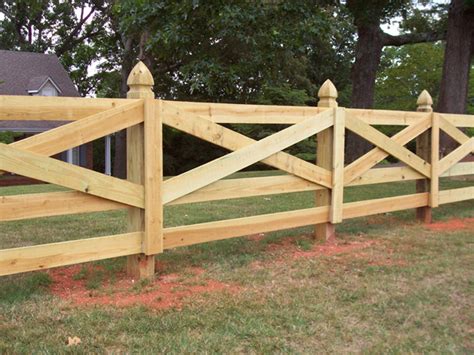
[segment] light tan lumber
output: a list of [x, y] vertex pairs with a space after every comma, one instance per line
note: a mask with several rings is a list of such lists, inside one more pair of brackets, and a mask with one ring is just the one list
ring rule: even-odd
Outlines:
[[169, 249], [177, 247], [230, 238], [245, 235], [291, 228], [327, 221], [329, 220], [329, 207], [326, 206], [293, 211], [270, 214], [204, 223], [178, 227], [165, 228], [164, 233], [164, 248]]
[[471, 187], [467, 187], [447, 190], [441, 191], [439, 193], [439, 203], [442, 204], [458, 202], [467, 200], [474, 199], [474, 186], [469, 186]]
[[455, 165], [446, 171], [442, 174], [441, 173], [441, 177], [450, 177], [474, 174], [474, 162], [460, 162]]
[[321, 186], [295, 176], [287, 175], [280, 176], [257, 177], [249, 178], [227, 179], [217, 181], [211, 184], [173, 201], [167, 205], [192, 203], [227, 199], [260, 196], [275, 194], [280, 194], [307, 191], [312, 191], [324, 188]]
[[[299, 227], [316, 223], [320, 224], [329, 221], [329, 206], [313, 208], [233, 219], [177, 227], [165, 228], [164, 233], [164, 248], [168, 249], [235, 237], [245, 235]], [[428, 193], [418, 194], [370, 200], [349, 203], [345, 203], [343, 209], [343, 215], [344, 219], [364, 216], [373, 214], [384, 213], [413, 208], [428, 204]]]
[[[0, 221], [6, 221], [80, 213], [94, 212], [123, 209], [128, 207], [122, 204], [75, 191], [63, 192], [41, 193], [10, 196], [0, 196]], [[323, 190], [326, 188], [291, 175], [244, 178], [220, 180], [172, 202], [168, 205], [192, 203], [229, 199], [298, 192]], [[385, 167], [372, 169], [352, 182], [348, 186], [356, 186], [422, 179], [422, 175], [407, 167]], [[457, 164], [441, 176], [450, 177], [474, 174], [474, 162], [463, 162]]]
[[134, 101], [106, 111], [98, 113], [82, 119], [30, 137], [11, 144], [10, 146], [20, 149], [33, 152], [44, 155], [50, 156], [92, 141], [103, 136], [128, 127], [137, 124], [141, 122], [143, 118], [143, 103], [139, 101]]
[[[334, 132], [333, 127], [330, 127], [319, 133], [316, 138], [317, 142], [316, 159], [317, 166], [330, 170], [332, 174], [333, 164]], [[338, 95], [337, 89], [331, 81], [328, 78], [322, 85], [318, 91], [318, 108], [329, 108], [332, 110], [338, 107], [337, 99]], [[315, 239], [326, 241], [333, 240], [335, 237], [335, 225], [325, 220], [324, 223], [315, 223]], [[330, 206], [332, 199], [331, 195], [332, 191], [332, 175], [331, 176], [331, 189], [316, 190], [315, 197], [315, 206]]]
[[8, 96], [0, 95], [0, 120], [29, 120], [74, 121], [108, 110], [113, 109], [121, 105], [130, 102], [123, 99], [93, 98], [52, 97], [38, 96]]
[[376, 184], [392, 182], [403, 181], [407, 181], [419, 179], [423, 179], [425, 177], [423, 175], [406, 166], [397, 166], [395, 167], [387, 167], [373, 168], [367, 171], [363, 174], [352, 181], [346, 186], [354, 186]]
[[163, 179], [162, 134], [161, 110], [162, 108], [160, 100], [156, 101], [151, 98], [145, 99], [144, 135], [145, 173], [144, 179], [145, 193], [145, 234], [143, 244], [143, 252], [147, 255], [151, 255], [163, 252], [163, 215], [162, 192]]
[[[217, 124], [210, 121], [205, 118], [195, 114], [186, 114], [180, 107], [165, 101], [163, 103], [163, 123], [167, 125], [217, 145], [233, 151], [243, 148], [255, 143], [256, 141], [239, 133]], [[329, 187], [331, 186], [331, 176], [330, 171], [321, 168], [283, 152], [279, 152], [269, 157], [262, 160], [263, 163], [295, 175], [310, 181]], [[320, 116], [322, 120], [325, 116]]]
[[455, 114], [441, 113], [442, 117], [447, 121], [456, 127], [474, 127], [474, 124], [473, 115], [461, 114]]
[[43, 270], [49, 268], [99, 260], [127, 255], [140, 252], [142, 233], [138, 232], [109, 236], [92, 238], [55, 243], [0, 250], [0, 276], [37, 270]]
[[392, 155], [427, 177], [430, 176], [431, 165], [404, 147], [377, 130], [369, 125], [361, 121], [349, 116], [350, 117], [346, 117], [346, 127], [355, 133], [366, 139], [380, 148], [390, 155]]
[[[432, 129], [420, 134], [416, 139], [416, 154], [424, 160], [431, 163], [432, 159], [432, 153], [433, 151], [431, 146], [432, 140]], [[427, 90], [423, 90], [417, 100], [417, 111], [429, 113], [431, 118], [431, 123], [433, 123], [434, 116], [432, 107], [433, 103], [432, 97]], [[423, 223], [428, 224], [432, 222], [432, 210], [430, 206], [424, 206], [416, 209], [416, 216], [417, 220]], [[431, 181], [423, 177], [418, 180], [417, 179], [415, 188], [417, 193], [428, 192], [431, 190]], [[440, 159], [436, 159], [437, 162]]]
[[[141, 185], [145, 185], [145, 143], [144, 122], [137, 125], [127, 128], [127, 180]], [[127, 82], [129, 89], [127, 95], [127, 99], [141, 99], [150, 100], [154, 98], [154, 93], [151, 91], [154, 84], [153, 76], [143, 62], [138, 62], [132, 70], [128, 77]], [[143, 254], [145, 247], [145, 233], [143, 233], [142, 248], [140, 254], [132, 255], [127, 258], [127, 274], [132, 277], [139, 279], [153, 279], [155, 271], [155, 256]], [[138, 232], [145, 231], [145, 210], [138, 208], [130, 208], [128, 211], [128, 232]], [[146, 109], [150, 110], [149, 105]], [[156, 164], [152, 167], [156, 168]], [[148, 134], [153, 134], [149, 131]]]
[[[440, 126], [440, 128], [457, 142], [461, 144], [466, 143], [469, 139], [469, 137], [463, 132], [455, 126], [450, 122], [444, 118], [442, 114], [435, 114], [438, 118]], [[474, 119], [474, 115], [473, 118], [471, 119]]]
[[109, 176], [64, 162], [37, 154], [20, 150], [0, 143], [0, 170], [8, 171], [17, 174], [61, 186], [132, 206], [144, 208], [144, 191], [143, 186]]
[[377, 199], [354, 202], [344, 204], [344, 212], [343, 217], [344, 219], [360, 217], [383, 213], [386, 213], [403, 210], [425, 206], [428, 204], [429, 194], [427, 193], [419, 193], [415, 194], [400, 196]]
[[419, 112], [388, 110], [362, 109], [346, 108], [346, 114], [350, 116], [360, 120], [370, 125], [395, 125], [410, 126], [422, 120], [430, 118], [430, 114]]
[[[370, 151], [347, 166], [345, 167], [344, 180], [345, 186], [355, 179], [356, 179], [389, 155], [389, 154], [377, 146]], [[391, 139], [396, 143], [403, 145], [407, 144], [410, 141], [427, 130], [431, 125], [431, 118], [426, 117], [397, 133]], [[347, 115], [347, 109], [346, 111], [346, 117]]]
[[163, 199], [163, 203], [167, 203], [172, 201], [231, 174], [268, 157], [296, 143], [317, 133], [333, 124], [333, 120], [332, 113], [327, 111], [278, 132], [261, 140], [194, 169], [168, 180], [164, 181]]
[[474, 137], [471, 137], [468, 141], [463, 144], [441, 159], [439, 162], [439, 173], [442, 174], [449, 169], [474, 150]]
[[69, 214], [80, 213], [95, 212], [122, 209], [129, 207], [120, 203], [111, 201], [76, 191], [68, 191], [66, 192], [56, 192], [18, 195], [10, 196], [0, 196], [0, 221], [7, 221], [18, 220], [41, 217], [46, 217]]
[[56, 128], [30, 137], [11, 144], [13, 147], [49, 156], [56, 154], [92, 141], [96, 139], [142, 122], [143, 118], [143, 103], [139, 101], [134, 101], [106, 111], [97, 113], [77, 121]]
[[[298, 123], [311, 116], [328, 109], [327, 107], [321, 106], [317, 107], [264, 105], [232, 104], [191, 102], [175, 101], [166, 101], [177, 105], [186, 113], [198, 115], [205, 117], [209, 120], [216, 123], [253, 124], [293, 124]], [[386, 125], [411, 125], [422, 119], [430, 116], [419, 112], [413, 112], [389, 110], [356, 109], [350, 108], [346, 108], [347, 112], [359, 119], [369, 124]], [[471, 124], [468, 119], [460, 115], [454, 120], [459, 123], [466, 123]]]
[[432, 119], [431, 140], [431, 161], [430, 159], [431, 167], [430, 192], [429, 206], [432, 208], [439, 207], [439, 174], [438, 167], [439, 163], [440, 133], [440, 127], [439, 116], [433, 115]]
[[294, 106], [260, 105], [236, 104], [214, 103], [185, 102], [181, 101], [165, 101], [165, 106], [167, 103], [178, 106], [183, 112], [185, 120], [189, 114], [192, 116], [197, 115], [216, 123], [234, 123], [257, 124], [291, 124], [298, 123], [323, 111], [317, 107], [301, 106], [302, 107]]
[[334, 110], [334, 125], [333, 132], [334, 136], [333, 143], [332, 170], [332, 191], [331, 196], [330, 219], [331, 224], [342, 222], [343, 192], [344, 190], [344, 147], [345, 125], [344, 123], [345, 119], [345, 111], [342, 107]]

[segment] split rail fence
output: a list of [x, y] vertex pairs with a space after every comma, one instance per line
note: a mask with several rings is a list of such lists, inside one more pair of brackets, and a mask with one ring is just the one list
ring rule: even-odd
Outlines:
[[[73, 122], [9, 145], [0, 144], [0, 171], [9, 172], [65, 187], [71, 191], [5, 196], [0, 196], [0, 222], [61, 215], [122, 209], [128, 209], [129, 233], [0, 250], [0, 275], [4, 275], [128, 255], [128, 271], [140, 277], [150, 277], [154, 271], [153, 256], [167, 249], [251, 234], [315, 224], [318, 237], [327, 238], [334, 236], [334, 225], [346, 219], [413, 208], [417, 208], [422, 219], [429, 220], [431, 207], [474, 198], [474, 186], [440, 191], [439, 177], [474, 174], [474, 162], [459, 162], [474, 151], [474, 139], [467, 136], [459, 127], [474, 127], [474, 116], [432, 113], [430, 96], [425, 91], [418, 99], [418, 112], [338, 108], [336, 88], [328, 81], [319, 89], [319, 107], [296, 107], [202, 103], [155, 100], [151, 90], [153, 79], [145, 66], [139, 62], [129, 77], [130, 92], [127, 99], [0, 96], [0, 120], [68, 120]], [[294, 192], [315, 191], [316, 201], [313, 208], [168, 228], [163, 228], [163, 205], [170, 205]], [[50, 158], [56, 154], [123, 129], [127, 129], [128, 180], [122, 180]], [[163, 124], [230, 150], [229, 154], [170, 179], [163, 180], [162, 139]], [[346, 187], [410, 180], [417, 181], [417, 193], [408, 195], [346, 203], [342, 202]], [[375, 148], [350, 164], [344, 165], [344, 138], [347, 129], [374, 144]], [[261, 140], [256, 141], [224, 126], [230, 124], [287, 124], [287, 128]], [[285, 149], [314, 135], [318, 136], [317, 164], [313, 164], [286, 153]], [[288, 173], [280, 176], [222, 179], [258, 161]], [[458, 142], [460, 147], [440, 159], [439, 136], [441, 130]], [[388, 125], [407, 126], [390, 138], [371, 125]], [[398, 159], [404, 166], [381, 168], [375, 166], [389, 155]], [[404, 145], [417, 139], [417, 155]]]

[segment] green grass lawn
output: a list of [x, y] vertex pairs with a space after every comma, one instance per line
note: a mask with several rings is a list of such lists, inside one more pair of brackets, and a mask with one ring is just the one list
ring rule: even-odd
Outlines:
[[[293, 352], [300, 353], [333, 352], [408, 353], [413, 352], [470, 353], [474, 352], [474, 222], [467, 223], [464, 229], [434, 231], [416, 222], [412, 210], [344, 221], [338, 228], [338, 244], [335, 250], [312, 238], [312, 227], [307, 227], [186, 247], [168, 251], [158, 257], [160, 267], [154, 283], [136, 282], [122, 297], [162, 294], [180, 301], [171, 307], [149, 308], [146, 304], [127, 307], [93, 304], [99, 297], [113, 297], [120, 285], [125, 258], [96, 262], [94, 268], [78, 266], [72, 278], [74, 282], [83, 282], [90, 304], [77, 305], [72, 298], [58, 296], [54, 291], [60, 270], [0, 277], [0, 353], [125, 352], [153, 353], [158, 352], [182, 353], [203, 352], [248, 353]], [[0, 248], [7, 248], [120, 233], [127, 229], [124, 211], [108, 212], [0, 223]], [[166, 226], [172, 226], [310, 207], [314, 206], [314, 193], [295, 193], [206, 203], [171, 206], [165, 209]], [[351, 201], [414, 193], [414, 182], [349, 188], [344, 200]], [[434, 220], [447, 221], [453, 218], [474, 218], [474, 204], [472, 200], [443, 206], [434, 211]], [[53, 185], [0, 188], [0, 195], [58, 190]], [[472, 182], [443, 180], [443, 189], [472, 186]], [[66, 339], [77, 335], [83, 341], [77, 347], [66, 347]], [[213, 284], [230, 286], [231, 291], [211, 290]]]

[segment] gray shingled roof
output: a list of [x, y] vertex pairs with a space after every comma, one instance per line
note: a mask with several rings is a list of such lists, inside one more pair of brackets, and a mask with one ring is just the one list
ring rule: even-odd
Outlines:
[[[52, 79], [54, 83], [60, 90], [59, 96], [71, 96], [75, 97], [80, 96], [72, 81], [64, 68], [59, 61], [56, 55], [49, 54], [0, 50], [0, 95], [28, 95], [29, 90], [35, 91], [40, 89], [48, 78]], [[32, 133], [41, 132], [62, 125], [66, 121], [14, 121], [16, 120], [4, 121], [0, 120], [0, 131], [7, 131], [28, 132]]]
[[61, 91], [60, 96], [71, 96], [75, 97], [80, 96], [68, 74], [55, 54], [48, 54], [25, 52], [0, 50], [0, 95], [28, 95], [28, 90], [36, 90], [35, 86], [41, 86], [48, 77], [51, 78]]

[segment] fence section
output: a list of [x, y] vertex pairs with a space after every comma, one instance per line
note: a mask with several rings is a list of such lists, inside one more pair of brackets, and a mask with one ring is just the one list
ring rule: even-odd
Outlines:
[[[0, 222], [68, 214], [126, 209], [129, 215], [129, 233], [42, 245], [0, 250], [0, 275], [4, 275], [128, 255], [128, 271], [139, 277], [151, 277], [154, 272], [154, 256], [166, 249], [251, 234], [316, 224], [316, 234], [330, 239], [334, 234], [334, 225], [346, 219], [413, 208], [423, 209], [425, 214], [438, 205], [474, 198], [474, 186], [444, 191], [439, 191], [439, 177], [474, 174], [474, 162], [459, 162], [474, 151], [474, 139], [467, 136], [459, 127], [474, 127], [474, 116], [432, 113], [427, 92], [420, 96], [418, 112], [352, 109], [337, 107], [337, 91], [328, 80], [319, 91], [320, 103], [318, 107], [294, 107], [201, 103], [155, 100], [151, 91], [153, 79], [143, 64], [138, 64], [129, 77], [130, 92], [127, 99], [78, 99], [43, 97], [16, 97], [0, 96], [0, 120], [72, 120], [69, 124], [9, 145], [0, 144], [0, 170], [10, 172], [65, 187], [72, 191], [9, 196], [0, 196]], [[317, 197], [314, 208], [168, 228], [163, 228], [163, 206], [313, 190]], [[127, 129], [128, 182], [49, 158], [55, 154], [123, 129]], [[177, 176], [163, 181], [162, 168], [162, 124], [230, 150], [229, 154]], [[411, 180], [418, 181], [419, 188], [416, 194], [347, 203], [343, 202], [345, 187]], [[287, 128], [261, 140], [256, 141], [224, 126], [228, 123], [288, 124]], [[373, 144], [374, 148], [350, 164], [344, 165], [344, 136], [348, 129]], [[317, 164], [313, 164], [284, 152], [289, 146], [315, 135], [318, 140]], [[282, 170], [289, 175], [249, 178], [223, 179], [228, 176], [257, 162]], [[440, 159], [439, 146], [440, 130], [459, 142], [459, 147]], [[407, 126], [391, 138], [385, 135], [371, 125]], [[390, 155], [403, 162], [403, 166], [381, 168], [375, 166]], [[419, 142], [418, 155], [409, 150], [406, 145], [415, 139]]]

